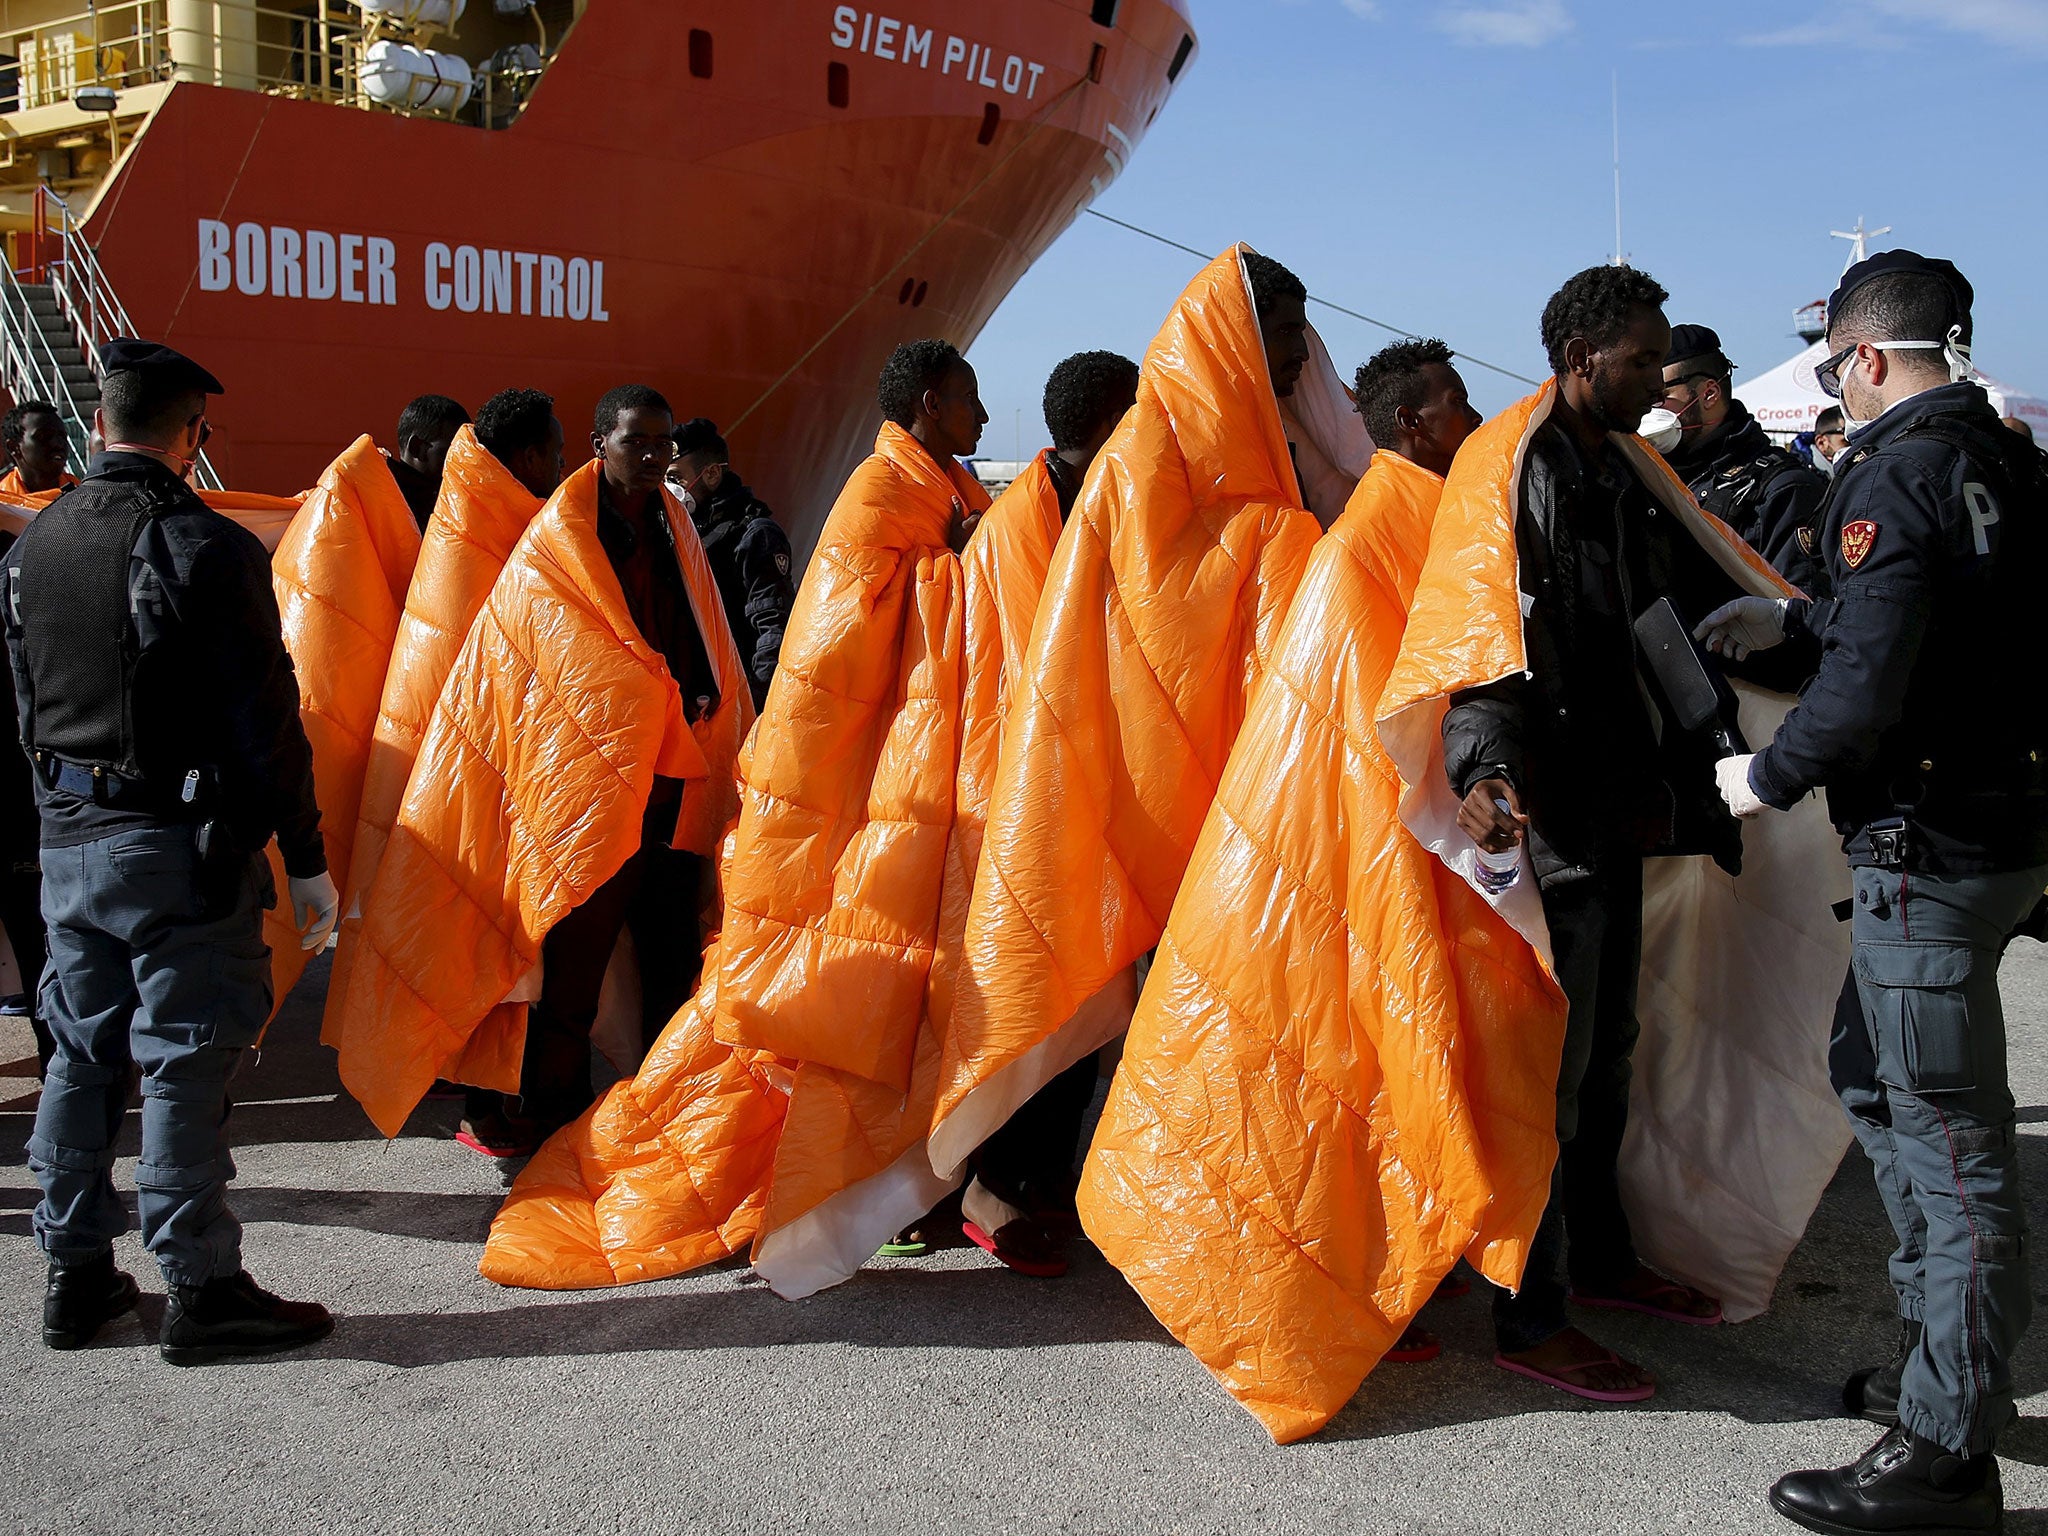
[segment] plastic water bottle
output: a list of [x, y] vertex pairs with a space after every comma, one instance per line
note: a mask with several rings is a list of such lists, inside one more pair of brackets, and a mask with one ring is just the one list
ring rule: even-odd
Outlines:
[[[1480, 889], [1489, 896], [1497, 896], [1514, 886], [1521, 876], [1524, 844], [1520, 842], [1503, 852], [1492, 852], [1481, 846], [1478, 850], [1477, 876]], [[1505, 800], [1496, 798], [1494, 803], [1502, 812], [1511, 814], [1511, 808]]]

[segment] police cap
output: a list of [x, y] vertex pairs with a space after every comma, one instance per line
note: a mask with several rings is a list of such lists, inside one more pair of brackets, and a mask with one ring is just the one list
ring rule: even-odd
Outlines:
[[1712, 358], [1724, 368], [1733, 368], [1722, 352], [1721, 341], [1716, 331], [1704, 325], [1680, 324], [1672, 328], [1672, 343], [1665, 360], [1665, 367], [1700, 358]]
[[111, 374], [126, 371], [146, 371], [209, 395], [225, 394], [224, 388], [215, 376], [188, 357], [164, 345], [134, 338], [117, 337], [100, 344], [99, 353], [102, 374]]
[[1828, 303], [1830, 321], [1858, 288], [1877, 278], [1896, 275], [1938, 276], [1947, 283], [1955, 297], [1956, 313], [1954, 319], [1961, 327], [1961, 341], [1966, 345], [1971, 341], [1974, 292], [1972, 286], [1952, 263], [1944, 259], [1927, 257], [1911, 250], [1897, 249], [1880, 252], [1853, 265], [1844, 272]]

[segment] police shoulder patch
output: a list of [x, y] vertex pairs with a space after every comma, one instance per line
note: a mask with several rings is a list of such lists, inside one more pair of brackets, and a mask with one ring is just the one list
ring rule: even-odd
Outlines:
[[1869, 520], [1857, 520], [1844, 525], [1841, 537], [1841, 548], [1844, 561], [1850, 570], [1858, 569], [1871, 552], [1879, 531], [1877, 523]]
[[786, 576], [790, 569], [790, 555], [786, 552], [777, 552], [773, 558], [779, 574]]
[[1818, 537], [1816, 529], [1810, 525], [1801, 525], [1796, 532], [1796, 540], [1802, 553], [1810, 557], [1814, 554]]

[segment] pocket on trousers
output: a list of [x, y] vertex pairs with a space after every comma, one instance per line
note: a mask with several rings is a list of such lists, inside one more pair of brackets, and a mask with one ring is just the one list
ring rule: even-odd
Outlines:
[[1857, 944], [1851, 962], [1872, 1020], [1879, 1081], [1912, 1093], [1954, 1092], [1974, 1088], [1978, 1075], [1966, 986], [1977, 955], [1967, 947], [1882, 943]]
[[177, 827], [139, 833], [126, 838], [107, 850], [107, 856], [124, 877], [140, 877], [154, 875], [190, 874], [196, 866], [197, 856], [193, 835], [189, 829]]
[[200, 904], [198, 855], [191, 830], [183, 827], [169, 827], [129, 836], [106, 850], [109, 867], [130, 900], [157, 917], [188, 918], [198, 913]]

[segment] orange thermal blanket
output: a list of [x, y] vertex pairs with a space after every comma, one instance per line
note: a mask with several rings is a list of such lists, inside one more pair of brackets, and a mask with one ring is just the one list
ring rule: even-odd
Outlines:
[[0, 476], [0, 499], [13, 504], [38, 508], [46, 506], [65, 490], [77, 483], [67, 472], [58, 487], [46, 491], [32, 492], [24, 488], [19, 468], [14, 468]]
[[[938, 1050], [928, 1002], [936, 956], [956, 944], [967, 895], [957, 842], [956, 785], [968, 691], [1001, 662], [998, 637], [967, 635], [963, 614], [1003, 607], [986, 592], [974, 598], [946, 541], [953, 516], [987, 501], [964, 469], [947, 476], [909, 433], [885, 423], [872, 456], [855, 471], [828, 518], [786, 635], [778, 672], [751, 748], [745, 804], [726, 871], [724, 929], [706, 964], [707, 985], [671, 1024], [638, 1075], [541, 1151], [496, 1221], [482, 1267], [490, 1278], [538, 1286], [605, 1284], [675, 1273], [757, 1238], [756, 1263], [783, 1294], [801, 1294], [849, 1276], [877, 1245], [943, 1193], [922, 1152]], [[1009, 496], [976, 533], [976, 548], [1006, 524]], [[708, 1026], [737, 1046], [720, 1061]]]
[[[1267, 667], [1281, 623], [1320, 527], [1303, 503], [1238, 247], [1207, 265], [1182, 295], [1144, 358], [1136, 403], [1093, 466], [1053, 557], [1027, 657], [1016, 681], [966, 929], [958, 997], [940, 1071], [939, 1100], [928, 1153], [934, 1170], [948, 1176], [1044, 1082], [1121, 1031], [1129, 1020], [1132, 964], [1158, 940], [1254, 684]], [[1362, 471], [1364, 434], [1356, 416], [1339, 410], [1329, 418], [1356, 435], [1350, 444], [1327, 444], [1323, 457]], [[1301, 388], [1343, 395], [1326, 363], [1304, 371]]]
[[[1479, 430], [1461, 451], [1431, 525], [1420, 471], [1382, 459], [1304, 581], [1274, 675], [1259, 692], [1176, 907], [1083, 1180], [1086, 1226], [1161, 1318], [1280, 1441], [1311, 1434], [1336, 1413], [1461, 1251], [1496, 1282], [1516, 1282], [1547, 1192], [1564, 1003], [1547, 977], [1548, 937], [1533, 881], [1484, 898], [1442, 766], [1441, 725], [1451, 694], [1524, 669], [1514, 532], [1522, 456], [1551, 399], [1548, 388]], [[1735, 1317], [1755, 1313], [1841, 1151], [1839, 1115], [1827, 1115], [1823, 1037], [1843, 959], [1826, 904], [1816, 815], [1752, 825], [1742, 889], [1703, 859], [1654, 860], [1648, 865], [1641, 1043], [1624, 1181], [1644, 1258], [1720, 1293]], [[1724, 526], [1700, 511], [1662, 462], [1632, 438], [1621, 443], [1640, 476], [1739, 590], [1775, 594], [1781, 584]], [[1766, 735], [1769, 699], [1751, 692], [1744, 719]]]
[[433, 1080], [456, 1070], [478, 1025], [537, 959], [547, 931], [621, 867], [637, 845], [641, 819], [655, 774], [690, 780], [676, 842], [683, 847], [697, 825], [721, 813], [729, 820], [737, 792], [733, 763], [752, 708], [710, 572], [689, 521], [671, 497], [666, 503], [690, 597], [718, 678], [721, 704], [710, 718], [691, 727], [663, 658], [639, 634], [597, 534], [599, 464], [573, 473], [528, 526], [473, 624], [440, 695], [364, 910], [337, 1040], [342, 1080], [385, 1134], [394, 1136]]
[[[312, 748], [323, 843], [336, 889], [346, 890], [356, 817], [382, 680], [420, 544], [418, 528], [387, 464], [371, 438], [364, 434], [334, 461], [307, 495], [272, 556], [273, 585], [300, 692], [300, 716]], [[301, 951], [290, 902], [282, 898], [265, 919], [265, 938], [271, 949], [274, 997], [280, 1003], [311, 958]], [[287, 888], [274, 844], [271, 853], [279, 893]]]
[[1340, 1407], [1467, 1248], [1492, 1280], [1513, 1286], [1549, 1189], [1563, 1004], [1533, 951], [1467, 884], [1417, 843], [1399, 823], [1400, 783], [1379, 742], [1373, 715], [1401, 644], [1443, 482], [1405, 459], [1380, 451], [1341, 519], [1316, 549], [1280, 639], [1274, 671], [1258, 689], [1161, 943], [1085, 1173], [1081, 1203], [1087, 1231], [1163, 1322], [1282, 1441], [1315, 1431]]
[[[325, 1043], [337, 1045], [364, 909], [437, 700], [466, 637], [512, 551], [542, 504], [462, 426], [448, 453], [434, 515], [429, 521], [390, 651], [364, 777], [323, 1032]], [[516, 1092], [518, 1061], [501, 1047], [522, 1029], [524, 1004], [505, 1005], [506, 1016], [480, 1026], [463, 1080]]]

